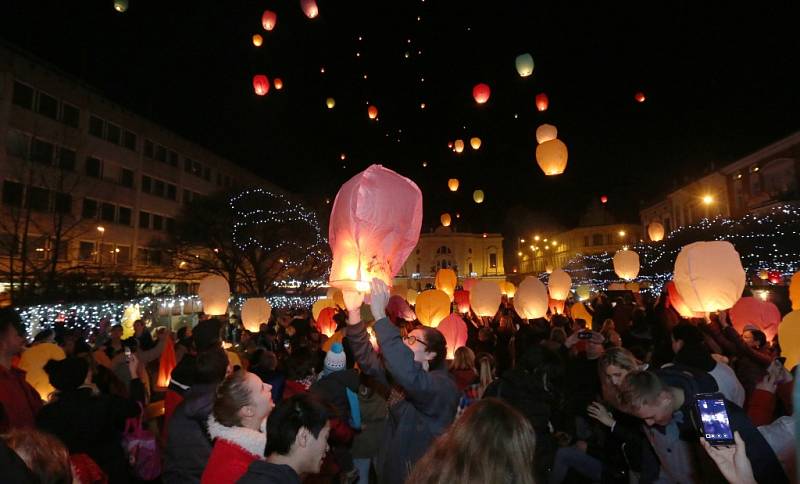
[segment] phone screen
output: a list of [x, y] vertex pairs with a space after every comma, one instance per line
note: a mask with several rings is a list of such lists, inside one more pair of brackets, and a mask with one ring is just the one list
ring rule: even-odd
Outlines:
[[697, 403], [697, 408], [700, 416], [702, 428], [702, 434], [711, 445], [734, 445], [733, 433], [730, 426], [729, 419], [724, 400], [721, 396], [719, 398], [715, 397], [707, 398], [698, 398]]

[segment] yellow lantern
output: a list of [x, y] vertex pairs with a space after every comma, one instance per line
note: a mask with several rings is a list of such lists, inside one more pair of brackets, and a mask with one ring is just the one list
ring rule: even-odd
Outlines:
[[450, 190], [450, 191], [454, 192], [458, 190], [459, 184], [459, 180], [454, 178], [448, 180], [448, 186]]
[[548, 286], [550, 298], [555, 300], [562, 301], [566, 300], [569, 295], [572, 281], [570, 275], [561, 269], [555, 269], [549, 277]]
[[415, 305], [417, 301], [418, 295], [419, 294], [416, 290], [412, 289], [408, 289], [405, 299], [411, 305]]
[[570, 307], [571, 315], [573, 319], [582, 319], [587, 322], [587, 326], [591, 328], [592, 317], [589, 313], [585, 306], [582, 302], [577, 302]]
[[537, 143], [541, 144], [551, 140], [557, 139], [557, 129], [555, 126], [548, 124], [543, 124], [538, 127], [536, 131], [536, 135]]
[[230, 295], [230, 289], [227, 281], [224, 277], [217, 275], [210, 275], [201, 280], [198, 290], [198, 294], [201, 300], [203, 308], [203, 312], [208, 315], [221, 315], [226, 314]]
[[489, 280], [479, 280], [470, 291], [470, 304], [474, 312], [479, 316], [483, 317], [495, 315], [502, 301], [502, 297], [499, 285]]
[[627, 280], [635, 279], [638, 275], [640, 268], [640, 262], [638, 254], [631, 250], [620, 250], [613, 256], [613, 266], [616, 273], [620, 278]]
[[795, 366], [800, 363], [800, 311], [794, 310], [785, 316], [778, 328], [778, 333], [781, 349], [781, 356], [786, 357], [784, 367], [790, 370]]
[[252, 42], [254, 46], [259, 47], [261, 46], [263, 42], [263, 38], [262, 36], [258, 34], [254, 34], [252, 37]]
[[508, 281], [498, 281], [499, 286], [502, 294], [508, 298], [513, 298], [517, 290], [516, 286], [512, 283]]
[[552, 264], [550, 263], [546, 263], [545, 268], [545, 272], [548, 274], [552, 274], [554, 270], [554, 268]]
[[470, 139], [470, 143], [471, 147], [475, 150], [478, 150], [480, 147], [482, 143], [481, 139], [478, 137], [473, 137]]
[[746, 282], [746, 276], [738, 253], [730, 242], [723, 241], [714, 241], [710, 242], [697, 242], [684, 246], [676, 258], [674, 272], [674, 280], [677, 291], [691, 311], [704, 313], [731, 308], [740, 298]]
[[456, 153], [460, 153], [463, 152], [464, 148], [464, 141], [460, 139], [456, 139], [454, 145], [454, 149]]
[[115, 10], [120, 13], [123, 13], [127, 11], [129, 4], [128, 5], [128, 0], [115, 0], [113, 4]]
[[331, 97], [328, 97], [326, 100], [326, 105], [328, 109], [333, 109], [335, 106], [335, 99]]
[[591, 294], [591, 287], [587, 285], [581, 285], [576, 287], [576, 294], [580, 300], [586, 300], [590, 298]]
[[789, 287], [789, 296], [792, 303], [792, 309], [796, 310], [800, 309], [800, 272], [797, 272], [792, 276]]
[[260, 324], [268, 322], [271, 315], [272, 308], [266, 298], [260, 297], [255, 298], [248, 298], [244, 303], [241, 310], [241, 316], [242, 322], [246, 330], [256, 333], [260, 331]]
[[544, 317], [548, 308], [548, 296], [547, 289], [544, 285], [538, 278], [527, 276], [520, 285], [516, 292], [513, 303], [515, 310], [520, 317], [524, 319], [534, 319]]
[[758, 274], [759, 279], [763, 280], [767, 280], [769, 277], [769, 272], [767, 269], [763, 269], [759, 271]]
[[478, 189], [473, 192], [473, 199], [476, 203], [481, 204], [484, 200], [484, 193], [482, 190]]
[[545, 174], [549, 176], [562, 174], [567, 166], [568, 152], [566, 145], [558, 139], [553, 139], [538, 145], [536, 149], [536, 156], [537, 162]]
[[327, 299], [331, 299], [334, 301], [335, 305], [345, 310], [345, 305], [344, 303], [342, 290], [338, 288], [334, 287], [330, 287], [327, 291], [326, 296]]
[[416, 297], [415, 306], [415, 311], [420, 322], [425, 325], [431, 327], [437, 327], [442, 320], [450, 314], [450, 299], [446, 293], [440, 290], [432, 289], [423, 292]]
[[440, 221], [442, 225], [442, 226], [446, 227], [450, 226], [451, 222], [451, 216], [447, 213], [443, 213], [440, 217]]
[[452, 302], [457, 282], [457, 277], [455, 273], [452, 269], [439, 269], [436, 274], [435, 279], [435, 288], [446, 293]]
[[652, 242], [657, 242], [663, 240], [665, 231], [664, 226], [660, 223], [655, 221], [648, 224], [648, 234]]
[[58, 361], [66, 358], [65, 352], [61, 347], [53, 343], [43, 342], [34, 345], [24, 351], [21, 356], [19, 362], [18, 367], [26, 372], [25, 379], [39, 394], [43, 400], [48, 401], [51, 395], [56, 389], [50, 384], [49, 377], [43, 368], [50, 359]]
[[[336, 309], [337, 305], [335, 301], [331, 298], [326, 298], [318, 299], [312, 306], [312, 316], [315, 321], [319, 320], [319, 316], [323, 309], [327, 308], [331, 308]], [[338, 292], [341, 294], [341, 291]]]

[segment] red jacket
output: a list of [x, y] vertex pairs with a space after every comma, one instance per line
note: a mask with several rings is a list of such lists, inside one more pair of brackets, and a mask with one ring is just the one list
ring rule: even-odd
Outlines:
[[35, 417], [42, 406], [42, 402], [38, 393], [25, 379], [26, 372], [18, 368], [13, 367], [8, 369], [0, 365], [0, 433], [4, 433], [12, 428], [35, 427]]
[[212, 416], [209, 417], [208, 426], [209, 435], [216, 440], [207, 464], [201, 478], [201, 484], [233, 484], [243, 476], [252, 462], [263, 458], [266, 442], [266, 433], [242, 427], [227, 427], [217, 422]]

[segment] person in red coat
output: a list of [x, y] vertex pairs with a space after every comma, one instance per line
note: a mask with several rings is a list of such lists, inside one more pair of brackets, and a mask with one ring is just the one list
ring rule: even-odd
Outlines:
[[214, 446], [201, 479], [201, 484], [233, 484], [244, 475], [252, 462], [263, 459], [266, 443], [266, 420], [274, 405], [271, 398], [271, 386], [262, 382], [257, 375], [239, 369], [227, 377], [219, 387], [212, 412], [208, 420], [208, 433], [214, 441]]
[[14, 428], [31, 428], [35, 426], [35, 415], [43, 405], [38, 393], [26, 380], [26, 372], [12, 365], [13, 358], [21, 353], [25, 343], [24, 330], [18, 313], [10, 308], [1, 308], [0, 313], [0, 433], [4, 433]]

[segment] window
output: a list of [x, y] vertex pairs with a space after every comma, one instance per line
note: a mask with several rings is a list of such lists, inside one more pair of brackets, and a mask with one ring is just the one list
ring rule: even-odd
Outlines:
[[166, 198], [170, 199], [171, 200], [176, 200], [177, 198], [177, 188], [175, 185], [171, 184], [167, 184], [166, 187], [167, 191], [166, 192]]
[[140, 211], [139, 223], [139, 227], [142, 228], [148, 229], [150, 226], [150, 215], [149, 213], [144, 211]]
[[88, 198], [84, 198], [82, 208], [82, 219], [94, 219], [97, 217], [98, 207], [98, 202], [94, 200]]
[[187, 158], [186, 158], [184, 162], [184, 171], [187, 173], [191, 173], [192, 171], [192, 167], [193, 163], [191, 159]]
[[158, 196], [163, 197], [165, 196], [165, 182], [161, 180], [155, 179], [153, 185], [153, 191], [152, 193]]
[[121, 131], [120, 127], [110, 123], [106, 123], [106, 137], [107, 141], [111, 142], [111, 143], [119, 145], [121, 141]]
[[27, 190], [28, 207], [32, 210], [44, 212], [49, 210], [49, 190], [42, 188], [29, 186]]
[[15, 105], [23, 107], [27, 109], [33, 109], [33, 102], [34, 92], [33, 88], [15, 80], [14, 85], [13, 98], [12, 100]]
[[64, 214], [70, 214], [72, 206], [72, 200], [71, 195], [64, 193], [55, 193], [54, 202], [54, 208], [57, 213]]
[[132, 212], [131, 208], [125, 207], [118, 207], [118, 223], [122, 225], [131, 226]]
[[58, 161], [58, 166], [62, 169], [72, 171], [74, 171], [76, 164], [76, 157], [77, 155], [75, 151], [67, 148], [62, 147], [59, 148]]
[[79, 125], [80, 112], [78, 108], [68, 104], [62, 103], [61, 121], [65, 124], [69, 126], [77, 128]]
[[122, 168], [120, 178], [120, 184], [125, 187], [130, 188], [134, 188], [134, 171], [124, 168]]
[[211, 171], [209, 167], [207, 166], [205, 166], [203, 172], [203, 177], [206, 181], [210, 181], [211, 177]]
[[4, 180], [3, 185], [2, 201], [4, 205], [20, 207], [22, 205], [23, 193], [23, 185], [9, 180]]
[[144, 175], [142, 177], [141, 183], [141, 187], [142, 191], [146, 193], [150, 193], [152, 189], [152, 181], [151, 177]]
[[490, 253], [489, 256], [489, 264], [490, 268], [497, 268], [497, 254], [495, 253]]
[[201, 176], [202, 172], [202, 166], [199, 162], [195, 161], [193, 161], [192, 168], [192, 172], [194, 175]]
[[37, 112], [52, 119], [57, 119], [58, 111], [58, 101], [54, 98], [44, 93], [40, 92], [38, 96], [38, 101]]
[[592, 239], [592, 245], [599, 246], [599, 245], [603, 245], [603, 235], [601, 234], [593, 234]]
[[175, 229], [175, 219], [166, 216], [165, 221], [166, 231], [170, 233], [174, 233]]
[[101, 205], [100, 214], [101, 220], [112, 223], [115, 221], [115, 206], [110, 203], [103, 202]]
[[90, 261], [94, 259], [95, 244], [92, 242], [81, 241], [79, 245], [78, 258], [81, 261]]
[[117, 264], [122, 264], [126, 265], [131, 263], [131, 247], [129, 246], [118, 245], [116, 248], [116, 260]]
[[31, 160], [35, 162], [46, 164], [52, 164], [54, 152], [54, 145], [45, 141], [34, 138], [31, 147]]
[[16, 255], [19, 253], [19, 237], [13, 234], [7, 234], [0, 234], [0, 253], [7, 256]]
[[144, 156], [149, 158], [153, 158], [154, 154], [154, 146], [152, 141], [148, 139], [147, 138], [144, 142]]
[[139, 265], [148, 265], [148, 249], [141, 247], [140, 246], [137, 250], [136, 255], [136, 263]]
[[156, 145], [155, 156], [156, 160], [160, 161], [161, 162], [166, 162], [166, 148], [160, 145], [158, 145], [157, 147]]
[[174, 167], [178, 167], [178, 154], [174, 151], [169, 151], [169, 164]]
[[191, 204], [192, 200], [192, 193], [190, 190], [184, 189], [183, 192], [183, 196], [182, 200], [185, 205], [187, 205]]
[[15, 130], [9, 130], [7, 134], [6, 145], [6, 151], [8, 155], [18, 157], [22, 159], [28, 159], [28, 150], [30, 142], [30, 136]]
[[123, 137], [123, 146], [128, 149], [134, 151], [136, 150], [136, 145], [137, 139], [136, 134], [131, 132], [125, 129]]
[[102, 163], [99, 159], [92, 157], [87, 157], [86, 162], [85, 171], [87, 176], [95, 178], [102, 178]]
[[153, 230], [163, 230], [163, 218], [162, 216], [153, 214], [152, 216], [153, 226]]
[[31, 259], [42, 260], [46, 258], [47, 242], [47, 237], [42, 237], [30, 236], [27, 245], [27, 250], [28, 254]]
[[94, 115], [90, 115], [89, 122], [89, 133], [96, 137], [103, 138], [103, 127], [104, 123], [102, 119]]

